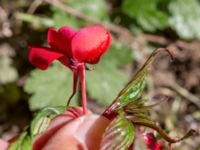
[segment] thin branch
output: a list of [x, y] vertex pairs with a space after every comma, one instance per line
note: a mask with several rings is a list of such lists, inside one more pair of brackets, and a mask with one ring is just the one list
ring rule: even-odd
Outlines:
[[176, 84], [174, 84], [170, 86], [168, 86], [168, 88], [174, 91], [179, 95], [184, 98], [188, 100], [200, 108], [200, 98], [194, 95], [184, 88], [179, 85], [175, 83]]
[[159, 45], [168, 45], [172, 42], [166, 38], [162, 36], [153, 35], [149, 34], [143, 34], [144, 39], [149, 42], [161, 44]]
[[28, 11], [26, 11], [30, 14], [33, 14], [36, 10], [43, 2], [45, 0], [34, 0], [28, 9]]

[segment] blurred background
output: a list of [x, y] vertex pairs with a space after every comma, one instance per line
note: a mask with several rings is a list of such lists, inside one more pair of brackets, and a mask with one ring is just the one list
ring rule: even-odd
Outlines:
[[[27, 45], [47, 45], [47, 28], [52, 27], [57, 29], [62, 26], [70, 26], [76, 29], [93, 24], [100, 24], [107, 28], [112, 34], [113, 38], [112, 45], [99, 64], [94, 66], [95, 70], [87, 72], [87, 89], [90, 109], [99, 114], [105, 107], [109, 105], [119, 92], [130, 79], [154, 49], [160, 47], [166, 47], [170, 49], [175, 57], [174, 61], [170, 61], [166, 53], [161, 54], [152, 65], [143, 97], [149, 99], [149, 103], [154, 103], [162, 99], [162, 95], [167, 95], [170, 99], [155, 107], [151, 113], [152, 118], [158, 122], [171, 136], [180, 136], [191, 128], [200, 130], [200, 0], [59, 0], [1, 0], [0, 3], [0, 138], [9, 139], [22, 131], [26, 128], [36, 111], [48, 106], [62, 106], [66, 104], [66, 100], [72, 92], [72, 74], [68, 69], [56, 62], [46, 71], [40, 71], [30, 64], [27, 57], [28, 52]], [[193, 137], [176, 145], [176, 150], [200, 150], [200, 137]], [[78, 94], [73, 100], [72, 105], [78, 105], [80, 102]]]

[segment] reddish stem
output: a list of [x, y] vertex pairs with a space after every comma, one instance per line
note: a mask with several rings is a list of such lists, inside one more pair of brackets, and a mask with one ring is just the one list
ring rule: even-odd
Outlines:
[[81, 63], [79, 67], [80, 73], [81, 86], [82, 100], [83, 114], [86, 114], [87, 112], [87, 104], [86, 89], [85, 74], [85, 66], [83, 62], [82, 65]]
[[75, 94], [77, 89], [77, 83], [79, 71], [76, 69], [74, 69], [73, 72], [73, 91], [67, 102], [67, 107], [68, 107], [71, 101], [71, 100]]
[[172, 143], [169, 143], [169, 150], [172, 150]]
[[118, 114], [115, 110], [118, 105], [119, 104], [117, 100], [114, 100], [110, 106], [106, 108], [102, 114], [103, 116], [110, 120], [114, 119]]

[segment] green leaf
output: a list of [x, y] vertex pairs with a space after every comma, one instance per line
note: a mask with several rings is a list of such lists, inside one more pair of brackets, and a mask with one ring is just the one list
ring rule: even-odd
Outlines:
[[133, 126], [131, 122], [130, 122], [125, 118], [123, 114], [120, 113], [109, 125], [106, 129], [106, 130], [103, 136], [100, 148], [100, 150], [127, 150], [129, 147], [133, 142], [135, 134], [135, 131]]
[[68, 14], [62, 10], [54, 6], [51, 7], [51, 8], [53, 12], [53, 17], [54, 27], [58, 29], [59, 28], [63, 26], [69, 26], [75, 29], [78, 29], [79, 27], [79, 20], [77, 19], [73, 16]]
[[25, 133], [23, 133], [15, 143], [10, 146], [8, 150], [32, 150], [32, 148], [31, 139], [28, 135], [26, 131]]
[[121, 104], [127, 103], [127, 102], [136, 100], [140, 95], [142, 91], [145, 84], [145, 80], [147, 76], [147, 70], [145, 67], [142, 71], [137, 74], [134, 78], [121, 93], [119, 97], [119, 100]]
[[106, 11], [105, 7], [106, 8], [105, 0], [65, 0], [67, 4], [69, 4], [74, 8], [78, 10], [83, 13], [83, 14], [92, 18], [102, 19], [107, 17]]
[[30, 130], [30, 134], [33, 139], [36, 135], [38, 135], [42, 133], [47, 129], [50, 123], [51, 119], [60, 114], [67, 108], [63, 107], [47, 107], [49, 108], [45, 108], [38, 112], [36, 116], [34, 118], [31, 123]]
[[170, 19], [170, 25], [178, 34], [178, 35], [184, 39], [196, 39], [194, 38], [200, 39], [200, 29], [199, 31], [200, 23], [200, 2], [197, 0], [172, 0], [169, 6], [169, 10], [172, 16]]
[[[166, 51], [173, 60], [173, 57], [168, 49], [164, 48], [157, 48], [159, 49], [155, 49], [149, 57], [144, 64], [132, 79], [125, 87], [125, 88], [121, 90], [121, 91], [118, 95], [114, 100], [110, 106], [106, 108], [106, 109], [103, 113], [103, 115], [109, 117], [116, 113], [122, 109], [124, 110], [124, 108], [130, 104], [130, 108], [137, 108], [138, 106], [142, 106], [144, 103], [144, 99], [143, 101], [140, 97], [141, 94], [143, 90], [145, 84], [145, 80], [148, 72], [148, 68], [152, 62], [159, 53], [163, 51]], [[142, 112], [144, 112], [147, 110], [143, 111], [142, 109]], [[141, 99], [141, 103], [140, 102]], [[137, 109], [136, 111], [138, 111]]]
[[127, 15], [132, 18], [136, 20], [138, 24], [142, 26], [142, 28], [146, 30], [147, 31], [154, 31], [157, 29], [162, 29], [168, 26], [168, 15], [164, 12], [158, 9], [158, 5], [161, 0], [124, 0], [122, 6], [122, 11]]
[[108, 51], [102, 58], [99, 64], [95, 66], [95, 70], [86, 73], [88, 91], [89, 95], [96, 100], [100, 104], [104, 106], [110, 104], [116, 95], [125, 84], [128, 80], [128, 77], [118, 68], [120, 67], [131, 62], [131, 50], [124, 46], [125, 45], [115, 44], [117, 45], [112, 45], [110, 49]]
[[138, 103], [137, 101], [141, 94], [143, 90], [145, 84], [145, 80], [147, 76], [148, 70], [148, 68], [151, 63], [155, 58], [161, 51], [166, 51], [172, 58], [171, 54], [168, 49], [163, 48], [159, 48], [155, 50], [154, 51], [149, 57], [142, 67], [141, 68], [132, 79], [119, 94], [115, 100], [121, 104], [117, 107], [120, 108], [131, 102], [132, 102], [132, 105], [135, 100], [137, 104]]
[[[73, 86], [72, 79], [72, 74], [69, 69], [62, 65], [58, 62], [55, 62], [51, 68], [50, 66], [47, 70], [43, 71], [37, 69], [32, 71], [30, 76], [27, 80], [25, 86], [25, 91], [32, 95], [29, 101], [29, 105], [31, 110], [35, 110], [50, 106], [65, 106], [68, 99], [72, 92], [72, 84]], [[74, 97], [71, 104], [73, 105], [77, 105], [77, 97]]]

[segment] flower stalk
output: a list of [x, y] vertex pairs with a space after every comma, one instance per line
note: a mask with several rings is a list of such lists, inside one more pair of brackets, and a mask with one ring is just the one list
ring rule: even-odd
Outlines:
[[84, 63], [81, 63], [79, 67], [80, 72], [81, 86], [82, 100], [83, 114], [86, 114], [87, 112], [87, 101], [86, 88], [85, 73], [85, 67]]

